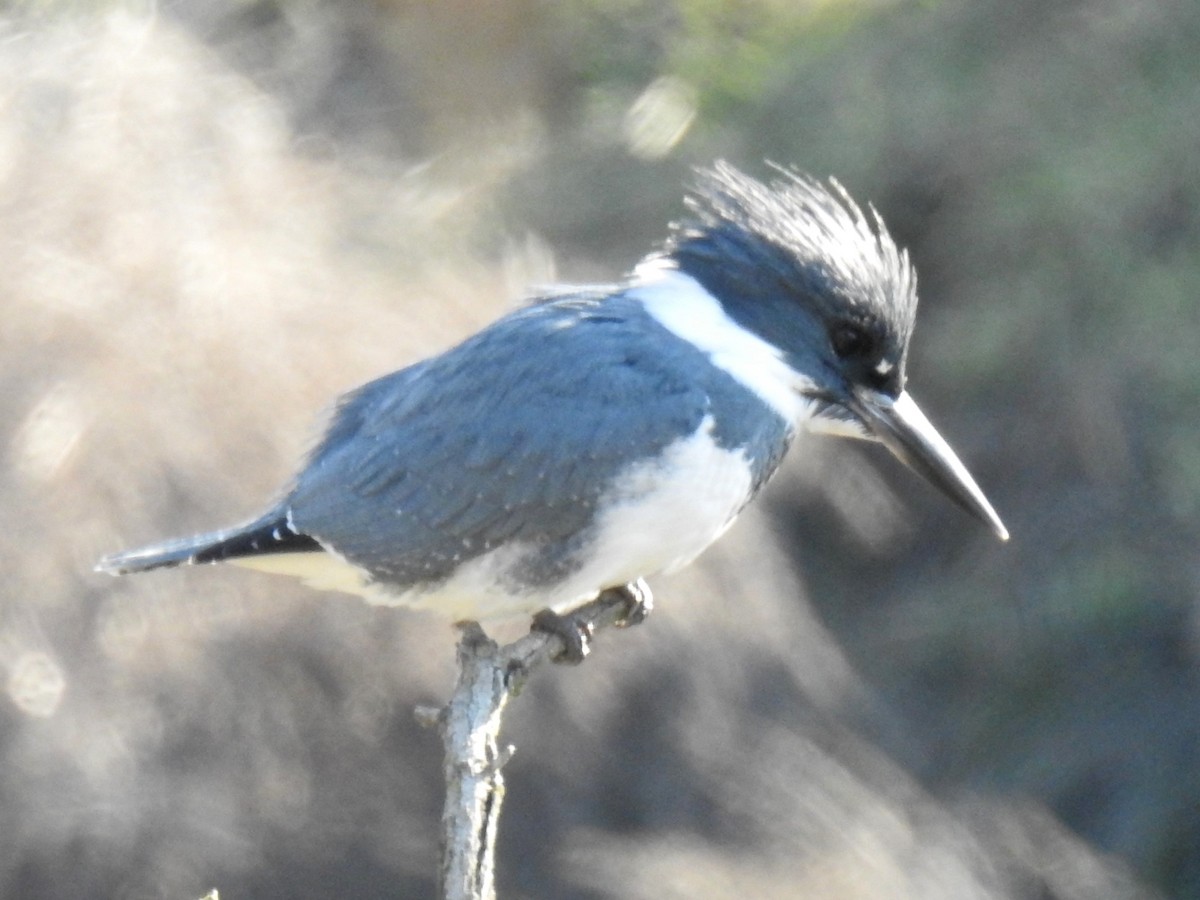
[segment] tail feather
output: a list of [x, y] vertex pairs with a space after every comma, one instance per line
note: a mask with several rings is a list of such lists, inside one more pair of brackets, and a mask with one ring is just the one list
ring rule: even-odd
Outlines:
[[96, 571], [114, 575], [120, 575], [182, 565], [218, 562], [251, 556], [322, 551], [321, 545], [311, 536], [296, 532], [283, 511], [276, 510], [245, 525], [184, 538], [170, 540], [140, 548], [107, 555], [96, 564]]

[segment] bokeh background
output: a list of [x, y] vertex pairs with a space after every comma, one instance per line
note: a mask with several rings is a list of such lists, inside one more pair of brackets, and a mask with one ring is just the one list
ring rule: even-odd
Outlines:
[[1005, 546], [875, 449], [815, 439], [802, 444], [764, 498], [697, 567], [657, 584], [658, 609], [645, 628], [603, 635], [583, 668], [542, 672], [512, 707], [506, 734], [515, 745], [500, 844], [501, 895], [532, 898], [1200, 898], [1200, 5], [1191, 0], [739, 0], [448, 0], [166, 0], [157, 4], [8, 3], [0, 16], [0, 896], [17, 898], [296, 897], [431, 897], [441, 790], [438, 737], [414, 724], [413, 705], [445, 699], [452, 679], [453, 629], [433, 617], [377, 608], [243, 571], [193, 570], [112, 581], [90, 571], [101, 552], [249, 517], [286, 480], [334, 393], [435, 351], [514, 306], [530, 284], [616, 279], [663, 236], [694, 166], [724, 157], [762, 176], [767, 158], [837, 178], [879, 209], [918, 266], [922, 297], [909, 387], [974, 470], [1014, 534]]

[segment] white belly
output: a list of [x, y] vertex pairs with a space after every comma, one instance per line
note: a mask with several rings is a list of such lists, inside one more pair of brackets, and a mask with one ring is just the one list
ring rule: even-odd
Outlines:
[[464, 563], [443, 584], [400, 591], [371, 581], [366, 572], [333, 553], [284, 554], [235, 560], [240, 565], [263, 571], [298, 576], [312, 587], [356, 594], [375, 604], [409, 606], [438, 612], [454, 620], [503, 618], [532, 613], [547, 607], [563, 612], [595, 596], [600, 590], [678, 568], [691, 561], [727, 529], [749, 498], [752, 485], [751, 469], [743, 452], [719, 448], [711, 437], [712, 421], [707, 419], [697, 433], [672, 445], [656, 460], [635, 464], [618, 477], [601, 502], [591, 545], [583, 553], [583, 564], [563, 580], [548, 586], [523, 586], [515, 575], [532, 548], [519, 543], [508, 544]]
[[532, 548], [512, 543], [465, 562], [441, 585], [401, 590], [371, 581], [366, 572], [334, 553], [295, 553], [233, 560], [246, 568], [297, 576], [315, 588], [357, 594], [373, 604], [414, 607], [437, 612], [453, 620], [509, 618], [550, 607], [558, 611], [568, 610], [605, 589], [675, 569], [690, 562], [728, 528], [749, 498], [752, 483], [749, 465], [741, 451], [721, 449], [712, 438], [712, 421], [706, 420], [699, 431], [671, 446], [656, 460], [636, 464], [620, 475], [598, 505], [600, 512], [591, 543], [582, 553], [583, 563], [561, 581], [545, 586], [522, 584], [518, 575]]
[[561, 612], [591, 598], [603, 589], [681, 567], [692, 560], [726, 530], [749, 498], [753, 478], [745, 454], [717, 447], [711, 436], [711, 420], [694, 435], [673, 445], [656, 461], [636, 464], [619, 477], [599, 505], [600, 512], [592, 543], [583, 554], [584, 564], [560, 582], [546, 587], [519, 589], [507, 574], [518, 570], [528, 548], [518, 545], [505, 546], [465, 564], [444, 584], [429, 592], [411, 591], [388, 600], [433, 609], [456, 618], [489, 619], [534, 612], [547, 606]]

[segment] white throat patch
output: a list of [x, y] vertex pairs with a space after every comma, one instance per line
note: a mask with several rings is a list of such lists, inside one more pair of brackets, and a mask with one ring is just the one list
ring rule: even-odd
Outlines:
[[816, 404], [798, 392], [813, 385], [785, 362], [779, 349], [741, 326], [726, 314], [721, 305], [698, 281], [680, 271], [664, 259], [654, 259], [637, 266], [629, 295], [642, 302], [650, 315], [670, 331], [707, 354], [711, 361], [757, 395], [789, 423], [798, 424], [811, 416]]

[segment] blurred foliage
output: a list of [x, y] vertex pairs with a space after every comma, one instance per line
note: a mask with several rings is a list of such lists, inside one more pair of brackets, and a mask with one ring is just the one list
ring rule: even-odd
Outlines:
[[461, 2], [209, 0], [148, 9], [116, 3], [8, 4], [0, 56], [0, 256], [5, 266], [0, 405], [2, 428], [0, 648], [9, 700], [0, 719], [4, 762], [0, 892], [21, 897], [221, 891], [266, 896], [427, 893], [437, 751], [407, 712], [444, 686], [451, 639], [442, 625], [213, 571], [109, 584], [87, 572], [101, 550], [250, 513], [299, 452], [308, 416], [334, 391], [444, 345], [513, 303], [525, 283], [617, 277], [662, 237], [693, 166], [723, 156], [761, 174], [765, 158], [837, 178], [878, 208], [920, 272], [922, 306], [910, 368], [911, 387], [992, 496], [1015, 537], [1004, 548], [879, 454], [818, 441], [804, 444], [757, 514], [685, 580], [667, 581], [647, 629], [607, 641], [582, 671], [543, 679], [518, 703], [502, 864], [511, 893], [524, 896], [1144, 897], [1116, 859], [1171, 897], [1200, 897], [1200, 419], [1200, 166], [1200, 7], [1192, 0], [944, 0], [934, 3], [635, 0]]

